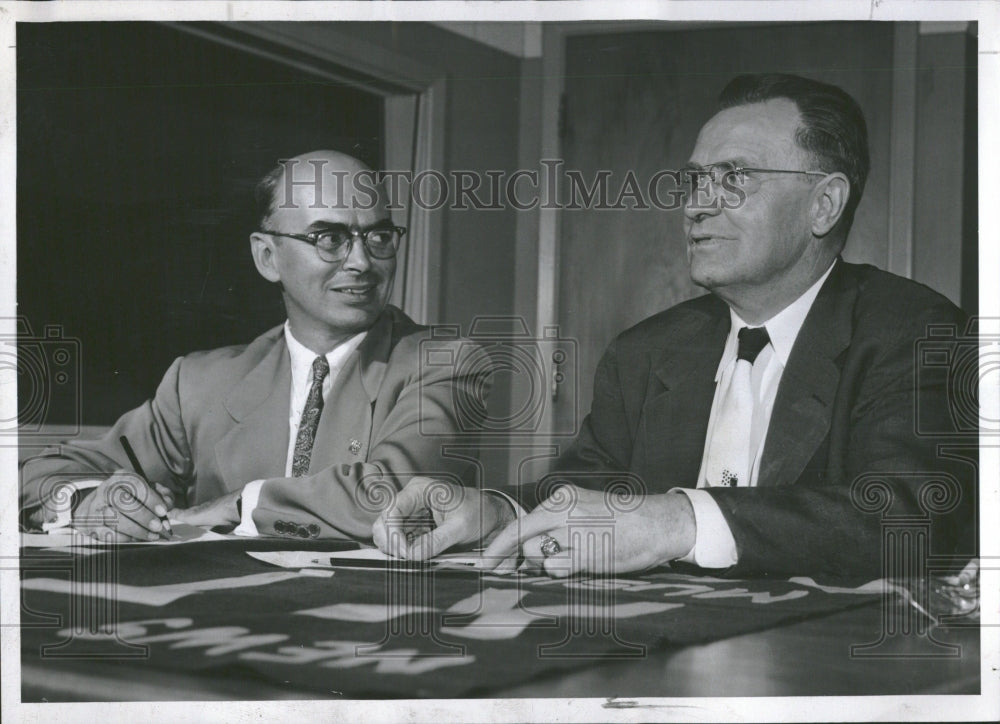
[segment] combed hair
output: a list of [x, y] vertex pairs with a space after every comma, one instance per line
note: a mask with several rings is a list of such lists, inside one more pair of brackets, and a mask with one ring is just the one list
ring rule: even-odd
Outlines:
[[719, 110], [776, 99], [786, 99], [795, 102], [803, 122], [796, 134], [796, 144], [811, 155], [818, 169], [828, 173], [841, 172], [848, 178], [851, 188], [842, 219], [845, 230], [849, 229], [856, 209], [861, 199], [870, 166], [867, 127], [862, 110], [853, 97], [836, 86], [789, 74], [748, 74], [735, 77], [723, 90], [719, 98]]

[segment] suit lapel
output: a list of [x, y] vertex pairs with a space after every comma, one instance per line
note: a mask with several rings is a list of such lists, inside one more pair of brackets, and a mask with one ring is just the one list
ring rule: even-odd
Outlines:
[[217, 463], [229, 490], [234, 490], [255, 479], [284, 476], [289, 432], [288, 419], [290, 407], [290, 361], [282, 330], [279, 326], [270, 347], [255, 367], [238, 383], [224, 400], [224, 405], [236, 424], [215, 446]]
[[781, 379], [772, 413], [758, 477], [758, 486], [772, 486], [795, 483], [827, 434], [830, 427], [832, 406], [840, 380], [840, 368], [836, 359], [849, 346], [852, 329], [851, 317], [857, 290], [847, 276], [844, 262], [838, 260], [837, 265], [819, 293], [798, 335]]
[[663, 477], [663, 470], [669, 470], [669, 478], [673, 484], [695, 487], [697, 483], [710, 413], [715, 391], [715, 373], [724, 348], [730, 325], [727, 308], [720, 302], [717, 314], [700, 314], [692, 318], [671, 340], [672, 344], [654, 368], [654, 375], [663, 387], [652, 393], [644, 411], [645, 467], [654, 480]]

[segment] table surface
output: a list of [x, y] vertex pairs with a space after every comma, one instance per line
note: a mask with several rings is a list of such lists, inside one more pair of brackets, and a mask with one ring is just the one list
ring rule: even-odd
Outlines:
[[[885, 638], [880, 632], [886, 629], [886, 616], [898, 616], [899, 606], [871, 600], [865, 604], [714, 641], [683, 646], [649, 647], [642, 658], [619, 661], [597, 661], [570, 671], [550, 671], [528, 683], [499, 686], [484, 693], [492, 697], [597, 697], [601, 698], [843, 695], [939, 693], [972, 694], [980, 693], [980, 658], [979, 629], [968, 622], [930, 629], [934, 642], [912, 631]], [[345, 694], [334, 691], [325, 696], [314, 690], [298, 689], [236, 673], [188, 673], [158, 669], [141, 660], [125, 666], [95, 661], [46, 660], [22, 653], [22, 701], [258, 700], [340, 698]], [[884, 640], [876, 658], [852, 655], [851, 646]], [[958, 646], [945, 657], [941, 643]], [[239, 612], [233, 612], [233, 620], [239, 622]]]

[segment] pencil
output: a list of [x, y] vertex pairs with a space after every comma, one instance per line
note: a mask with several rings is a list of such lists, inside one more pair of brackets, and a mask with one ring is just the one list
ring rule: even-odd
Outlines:
[[[137, 458], [131, 445], [126, 436], [121, 435], [119, 441], [130, 462], [134, 471], [149, 482], [148, 478]], [[168, 535], [172, 535], [172, 530], [166, 515], [160, 517], [161, 524]]]

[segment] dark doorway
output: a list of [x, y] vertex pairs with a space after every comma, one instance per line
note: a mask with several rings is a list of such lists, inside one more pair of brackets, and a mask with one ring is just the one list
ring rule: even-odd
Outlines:
[[[65, 336], [80, 340], [80, 417], [85, 424], [106, 424], [150, 396], [173, 358], [193, 350], [246, 342], [284, 319], [278, 291], [259, 278], [249, 256], [248, 235], [253, 228], [252, 189], [256, 179], [282, 158], [317, 148], [332, 148], [353, 154], [374, 167], [380, 166], [384, 115], [382, 98], [164, 25], [110, 22], [17, 24], [17, 310], [38, 336], [45, 325], [60, 325]], [[76, 411], [58, 403], [46, 411], [46, 423], [75, 423]], [[32, 392], [19, 385], [21, 399]]]

